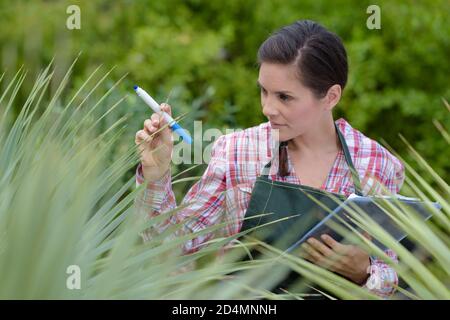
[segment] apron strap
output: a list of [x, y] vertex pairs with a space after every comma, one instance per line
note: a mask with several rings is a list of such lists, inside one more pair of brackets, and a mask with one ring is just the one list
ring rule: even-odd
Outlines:
[[[355, 189], [355, 193], [360, 196], [363, 196], [359, 176], [355, 168], [347, 145], [345, 139], [343, 135], [339, 129], [336, 123], [334, 123], [337, 134], [343, 150], [345, 159], [348, 166], [351, 172], [353, 182]], [[268, 176], [270, 167], [272, 161], [269, 161], [264, 167], [262, 171], [262, 175], [264, 176]]]
[[363, 196], [359, 176], [354, 166], [347, 144], [343, 135], [336, 124], [335, 122], [335, 127], [344, 152], [345, 159], [350, 170], [352, 175], [353, 182], [355, 189], [355, 193], [360, 196]]

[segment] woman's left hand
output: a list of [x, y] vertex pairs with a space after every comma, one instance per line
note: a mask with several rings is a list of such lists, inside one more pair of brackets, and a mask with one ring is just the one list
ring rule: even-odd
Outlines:
[[338, 242], [328, 235], [321, 235], [322, 242], [314, 238], [310, 238], [301, 246], [303, 250], [301, 256], [315, 264], [340, 274], [350, 280], [359, 285], [361, 285], [365, 283], [369, 275], [367, 271], [370, 265], [370, 261], [369, 254], [360, 248], [354, 245], [345, 245]]

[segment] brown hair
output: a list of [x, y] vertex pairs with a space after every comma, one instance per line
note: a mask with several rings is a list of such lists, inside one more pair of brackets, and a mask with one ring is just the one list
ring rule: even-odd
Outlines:
[[258, 51], [258, 61], [259, 65], [264, 62], [287, 64], [294, 63], [297, 67], [299, 79], [305, 86], [313, 90], [317, 97], [323, 97], [331, 86], [335, 84], [339, 84], [343, 90], [347, 81], [348, 71], [347, 54], [341, 39], [335, 34], [329, 31], [318, 23], [308, 20], [300, 20], [278, 30], [262, 43]]

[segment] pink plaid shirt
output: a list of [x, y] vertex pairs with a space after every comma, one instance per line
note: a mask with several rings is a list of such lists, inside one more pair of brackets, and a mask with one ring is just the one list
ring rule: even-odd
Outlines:
[[[200, 180], [195, 183], [181, 202], [186, 206], [169, 219], [156, 227], [160, 233], [172, 223], [184, 223], [184, 232], [197, 232], [220, 222], [227, 222], [227, 227], [217, 233], [199, 236], [185, 243], [183, 250], [186, 253], [194, 252], [218, 234], [225, 237], [236, 234], [240, 231], [245, 213], [250, 201], [252, 189], [265, 164], [273, 160], [269, 175], [272, 180], [301, 184], [295, 173], [288, 154], [289, 175], [284, 177], [277, 176], [277, 157], [272, 158], [275, 149], [270, 123], [266, 122], [254, 127], [221, 136], [214, 142], [209, 163]], [[346, 140], [354, 166], [360, 177], [363, 194], [381, 193], [380, 182], [392, 193], [398, 193], [404, 181], [404, 167], [402, 163], [377, 142], [365, 136], [342, 118], [335, 121]], [[170, 171], [158, 181], [149, 183], [143, 193], [138, 197], [137, 202], [149, 217], [176, 208], [177, 204], [171, 185]], [[321, 189], [348, 196], [355, 191], [350, 172], [341, 149]], [[372, 261], [373, 270], [377, 269], [381, 277], [381, 288], [371, 289], [376, 294], [386, 297], [393, 293], [398, 282], [397, 274], [390, 266], [381, 260], [376, 259]], [[137, 185], [144, 183], [140, 164], [137, 169], [136, 179]], [[395, 253], [387, 249], [388, 256], [397, 261]], [[143, 232], [144, 240], [148, 240], [151, 234]]]

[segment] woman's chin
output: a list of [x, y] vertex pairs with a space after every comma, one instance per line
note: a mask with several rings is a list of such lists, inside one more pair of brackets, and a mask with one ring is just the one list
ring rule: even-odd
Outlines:
[[293, 135], [288, 132], [285, 132], [288, 130], [278, 129], [272, 129], [272, 134], [276, 142], [277, 141], [282, 142], [287, 141], [293, 138]]
[[280, 138], [277, 140], [284, 139], [289, 140], [289, 130], [287, 126], [280, 126], [276, 128], [272, 128], [272, 135]]

